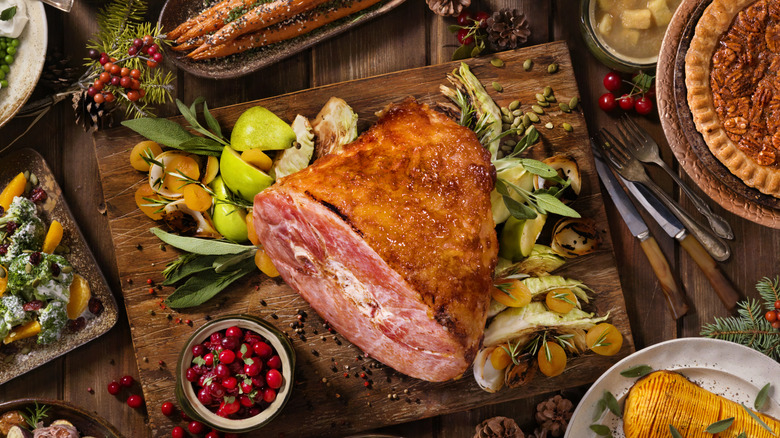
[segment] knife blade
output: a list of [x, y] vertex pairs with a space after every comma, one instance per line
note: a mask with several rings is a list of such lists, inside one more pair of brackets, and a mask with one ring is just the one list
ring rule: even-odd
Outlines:
[[668, 235], [679, 241], [681, 245], [688, 253], [703, 272], [714, 290], [726, 308], [732, 311], [740, 297], [739, 293], [722, 271], [717, 263], [703, 247], [695, 237], [689, 234], [681, 222], [646, 188], [640, 184], [622, 179], [629, 192], [654, 219]]
[[615, 177], [600, 157], [593, 144], [596, 169], [600, 178], [622, 218], [628, 227], [631, 234], [639, 240], [640, 246], [647, 257], [653, 270], [659, 281], [669, 309], [674, 319], [679, 319], [687, 313], [689, 308], [682, 291], [682, 287], [680, 283], [674, 276], [666, 258], [640, 215], [627, 195], [620, 186]]

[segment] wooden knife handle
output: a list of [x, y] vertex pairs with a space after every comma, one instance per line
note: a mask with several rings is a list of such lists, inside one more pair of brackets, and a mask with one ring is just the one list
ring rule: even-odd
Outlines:
[[691, 256], [704, 273], [714, 290], [728, 310], [732, 310], [735, 306], [740, 297], [739, 293], [720, 269], [718, 265], [696, 239], [692, 235], [688, 235], [680, 241], [681, 245]]
[[652, 236], [640, 242], [641, 247], [645, 253], [658, 280], [664, 293], [668, 307], [674, 318], [678, 319], [685, 315], [688, 311], [689, 307], [686, 301], [681, 284], [677, 281], [672, 272], [666, 258], [660, 249], [656, 241]]

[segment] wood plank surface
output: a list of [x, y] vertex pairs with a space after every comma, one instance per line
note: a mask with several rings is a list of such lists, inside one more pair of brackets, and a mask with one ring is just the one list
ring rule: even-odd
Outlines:
[[[187, 334], [211, 317], [234, 313], [246, 313], [261, 316], [290, 334], [299, 358], [294, 394], [282, 414], [261, 432], [265, 434], [284, 433], [302, 414], [310, 417], [306, 430], [296, 433], [300, 436], [335, 435], [452, 412], [584, 384], [593, 380], [612, 363], [634, 350], [608, 233], [581, 112], [567, 114], [553, 107], [542, 119], [554, 123], [555, 129], [541, 129], [542, 141], [531, 152], [538, 159], [558, 152], [570, 155], [581, 165], [585, 180], [583, 191], [573, 206], [585, 216], [595, 218], [606, 240], [601, 252], [572, 260], [561, 274], [582, 280], [597, 290], [592, 309], [600, 314], [611, 312], [613, 322], [625, 335], [626, 341], [620, 354], [611, 358], [589, 355], [575, 359], [567, 372], [554, 379], [539, 377], [526, 387], [489, 394], [479, 389], [469, 374], [456, 382], [428, 383], [403, 376], [366, 357], [339, 334], [329, 334], [318, 316], [298, 295], [280, 281], [265, 278], [258, 273], [225, 292], [207, 304], [177, 313], [160, 308], [159, 302], [171, 289], [149, 295], [147, 277], [159, 284], [163, 265], [174, 257], [174, 249], [163, 250], [147, 228], [156, 225], [137, 210], [132, 193], [148, 180], [128, 166], [129, 149], [142, 138], [125, 128], [101, 132], [95, 136], [96, 152], [124, 295], [145, 395], [148, 403], [155, 407], [170, 396], [175, 378], [167, 364], [173, 364]], [[246, 108], [261, 104], [289, 121], [298, 113], [313, 117], [328, 98], [335, 95], [346, 100], [360, 114], [360, 130], [366, 129], [375, 119], [374, 113], [390, 103], [412, 95], [427, 103], [444, 102], [437, 89], [457, 62], [317, 88], [212, 110], [222, 125], [229, 128]], [[519, 98], [525, 111], [535, 102], [533, 96], [549, 84], [562, 101], [578, 95], [568, 52], [564, 43], [553, 43], [498, 55], [507, 63], [501, 70], [490, 65], [488, 58], [470, 62], [476, 74], [484, 84], [502, 83], [503, 93], [491, 92], [500, 105]], [[299, 308], [307, 313], [305, 338], [297, 336], [290, 328]], [[151, 427], [159, 437], [170, 421], [154, 410], [150, 411]], [[524, 72], [522, 62], [530, 58], [536, 63], [532, 72]], [[560, 73], [547, 74], [547, 66], [553, 62], [560, 64]], [[366, 372], [372, 385], [367, 390], [357, 374]], [[560, 128], [565, 120], [575, 128], [571, 134]]]

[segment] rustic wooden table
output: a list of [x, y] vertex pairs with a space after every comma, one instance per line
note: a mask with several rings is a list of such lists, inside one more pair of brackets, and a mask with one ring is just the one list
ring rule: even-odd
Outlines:
[[[203, 95], [213, 108], [327, 84], [447, 61], [455, 48], [455, 39], [446, 28], [455, 21], [433, 15], [422, 0], [408, 0], [405, 4], [381, 18], [269, 68], [243, 78], [219, 81], [202, 79], [179, 72], [176, 83], [176, 96], [186, 102]], [[126, 316], [121, 318], [116, 327], [101, 338], [0, 387], [0, 401], [32, 396], [67, 400], [99, 414], [118, 427], [128, 437], [150, 437], [144, 410], [132, 410], [105, 390], [107, 383], [125, 374], [138, 375]], [[607, 213], [637, 349], [668, 339], [698, 335], [701, 325], [716, 316], [728, 315], [695, 263], [652, 222], [651, 228], [677, 275], [682, 279], [694, 312], [677, 322], [667, 312], [663, 294], [636, 240], [632, 237], [608, 200]], [[42, 153], [52, 168], [74, 214], [109, 282], [117, 292], [119, 283], [90, 136], [75, 124], [73, 112], [66, 101], [54, 108], [12, 148], [31, 147]], [[615, 119], [599, 110], [596, 101], [603, 92], [602, 77], [608, 71], [585, 48], [579, 30], [578, 2], [571, 0], [494, 0], [476, 2], [472, 9], [496, 10], [502, 7], [514, 7], [526, 12], [532, 32], [529, 45], [558, 40], [569, 42], [585, 113], [590, 129], [611, 124]], [[780, 232], [748, 222], [710, 203], [733, 227], [737, 238], [731, 243], [732, 257], [720, 266], [744, 296], [757, 297], [754, 285], [762, 276], [777, 276]], [[534, 406], [542, 397], [486, 407], [387, 428], [381, 432], [414, 437], [435, 436], [472, 437], [476, 423], [495, 415], [513, 416], [528, 432], [532, 431]], [[102, 2], [78, 0], [69, 15], [47, 8], [49, 23], [49, 52], [62, 52], [77, 62], [85, 55], [84, 43], [96, 29], [95, 15]], [[14, 120], [1, 130], [0, 148], [24, 130], [30, 120]], [[638, 120], [659, 140], [663, 139], [658, 116]], [[669, 178], [656, 171], [652, 175], [668, 191], [679, 197]], [[153, 0], [149, 17], [155, 17], [163, 3]], [[161, 109], [160, 115], [173, 115], [176, 109], [171, 104]], [[663, 146], [664, 158], [673, 165], [672, 152]], [[693, 206], [683, 197], [682, 206], [693, 212]], [[570, 392], [576, 398], [582, 391]]]

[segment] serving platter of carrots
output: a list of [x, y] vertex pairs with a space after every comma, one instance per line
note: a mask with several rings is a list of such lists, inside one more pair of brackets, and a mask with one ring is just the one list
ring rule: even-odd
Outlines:
[[403, 3], [406, 0], [216, 0], [204, 9], [202, 0], [168, 0], [163, 8], [159, 20], [167, 39], [171, 41], [169, 51], [174, 62], [181, 68], [197, 76], [213, 78], [228, 78], [241, 76], [271, 64], [384, 13]]

